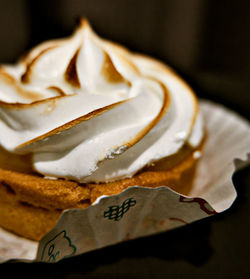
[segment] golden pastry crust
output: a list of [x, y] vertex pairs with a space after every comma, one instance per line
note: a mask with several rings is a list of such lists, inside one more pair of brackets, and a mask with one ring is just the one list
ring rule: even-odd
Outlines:
[[169, 161], [161, 160], [152, 167], [147, 167], [132, 177], [112, 182], [95, 184], [94, 183], [86, 184], [82, 184], [72, 181], [68, 181], [61, 179], [53, 180], [44, 178], [35, 174], [27, 174], [11, 170], [0, 169], [0, 226], [1, 226], [17, 234], [33, 240], [39, 240], [49, 231], [54, 227], [62, 211], [69, 208], [85, 208], [89, 206], [100, 196], [117, 194], [129, 187], [135, 185], [145, 187], [156, 187], [166, 185], [178, 192], [187, 195], [191, 189], [196, 167], [198, 160], [194, 158], [193, 153], [202, 150], [203, 142], [198, 148], [185, 151], [183, 159], [175, 165], [169, 168]]

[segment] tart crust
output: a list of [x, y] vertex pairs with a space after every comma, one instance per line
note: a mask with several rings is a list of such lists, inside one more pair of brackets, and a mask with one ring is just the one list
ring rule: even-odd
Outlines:
[[160, 160], [153, 166], [145, 168], [130, 178], [127, 178], [112, 182], [95, 184], [91, 183], [85, 184], [59, 179], [54, 180], [50, 179], [46, 179], [36, 174], [22, 173], [17, 171], [4, 169], [0, 168], [0, 226], [21, 236], [38, 241], [48, 232], [54, 227], [63, 210], [70, 208], [87, 208], [99, 197], [103, 195], [112, 195], [117, 194], [129, 187], [134, 185], [154, 188], [160, 186], [165, 185], [182, 194], [187, 195], [191, 190], [196, 168], [198, 161], [194, 156], [194, 152], [201, 151], [204, 144], [204, 140], [198, 148], [187, 151], [180, 161], [173, 166], [169, 167], [169, 160]]

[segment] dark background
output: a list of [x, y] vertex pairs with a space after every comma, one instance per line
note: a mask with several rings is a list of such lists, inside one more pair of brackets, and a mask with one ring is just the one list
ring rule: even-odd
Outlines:
[[[66, 0], [43, 1], [26, 0], [0, 0], [0, 63], [11, 63], [16, 61], [20, 55], [38, 43], [53, 38], [67, 36], [72, 33], [80, 16], [86, 16], [97, 33], [106, 38], [123, 44], [132, 50], [148, 54], [164, 61], [170, 65], [191, 84], [199, 97], [216, 101], [234, 110], [246, 118], [250, 120], [250, 1], [200, 0]], [[179, 229], [149, 237], [131, 241], [85, 254], [53, 265], [43, 264], [2, 264], [0, 270], [7, 271], [9, 277], [16, 272], [28, 278], [194, 278], [250, 278], [250, 168], [246, 168], [233, 176], [238, 193], [238, 198], [231, 208], [222, 214], [199, 221]]]

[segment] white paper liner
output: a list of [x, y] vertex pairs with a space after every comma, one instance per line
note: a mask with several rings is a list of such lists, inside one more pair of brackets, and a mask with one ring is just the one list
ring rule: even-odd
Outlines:
[[206, 101], [201, 101], [201, 108], [206, 124], [208, 135], [202, 158], [199, 163], [194, 187], [190, 197], [185, 197], [163, 185], [155, 189], [135, 186], [127, 189], [121, 193], [113, 196], [103, 196], [91, 206], [85, 209], [72, 209], [64, 211], [54, 229], [45, 236], [39, 243], [19, 237], [0, 228], [0, 262], [11, 260], [56, 262], [64, 258], [80, 254], [116, 243], [172, 229], [223, 211], [230, 207], [236, 197], [236, 191], [232, 183], [232, 176], [236, 168], [249, 163], [250, 143], [250, 130], [249, 123], [233, 112], [217, 104]]

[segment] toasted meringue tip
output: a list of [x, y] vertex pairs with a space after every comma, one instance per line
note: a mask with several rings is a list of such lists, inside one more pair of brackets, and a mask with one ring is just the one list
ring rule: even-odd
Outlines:
[[89, 31], [94, 32], [92, 28], [90, 23], [89, 22], [87, 18], [82, 16], [81, 18], [80, 16], [79, 22], [78, 20], [77, 26], [74, 33], [73, 34], [73, 35], [79, 33], [83, 32], [84, 31]]
[[85, 16], [82, 16], [80, 19], [80, 23], [79, 24], [81, 28], [86, 28], [84, 27], [91, 28], [91, 26], [88, 20]]

